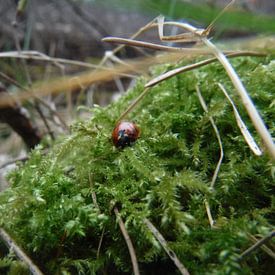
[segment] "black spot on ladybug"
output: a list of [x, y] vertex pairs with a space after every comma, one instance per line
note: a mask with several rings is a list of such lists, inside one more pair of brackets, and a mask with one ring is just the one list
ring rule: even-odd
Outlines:
[[124, 122], [119, 122], [114, 129], [112, 133], [112, 137], [113, 143], [117, 148], [123, 148], [127, 146], [131, 146], [138, 138], [140, 134], [140, 131], [138, 127], [134, 123], [130, 122], [122, 121]]

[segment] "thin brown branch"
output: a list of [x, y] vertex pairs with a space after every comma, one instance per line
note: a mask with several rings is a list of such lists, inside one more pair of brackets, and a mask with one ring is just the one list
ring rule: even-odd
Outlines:
[[[215, 57], [213, 58], [207, 59], [196, 63], [171, 70], [153, 79], [146, 84], [145, 87], [150, 87], [154, 86], [159, 83], [172, 77], [178, 74], [204, 66], [205, 66], [214, 62], [216, 62], [219, 60]], [[265, 56], [266, 54], [250, 51], [241, 51], [239, 52], [235, 52], [227, 54], [227, 57], [230, 58], [244, 56]]]
[[56, 140], [55, 139], [55, 137], [53, 131], [52, 131], [48, 122], [45, 116], [44, 115], [43, 111], [41, 109], [39, 103], [38, 105], [38, 101], [37, 103], [36, 101], [34, 105], [44, 124], [47, 130], [48, 134], [49, 134], [52, 141]]
[[[50, 111], [53, 115], [57, 117], [60, 123], [63, 127], [64, 130], [65, 128], [68, 132], [69, 130], [69, 128], [65, 122], [59, 114], [44, 100], [36, 96], [35, 95], [35, 99]], [[27, 91], [29, 90], [15, 80], [2, 72], [0, 72], [0, 77], [2, 78], [9, 83], [10, 83], [21, 89], [22, 90]]]
[[27, 265], [30, 271], [33, 275], [43, 275], [43, 274], [40, 270], [27, 255], [16, 243], [6, 231], [2, 228], [0, 228], [0, 238], [2, 239], [9, 249], [13, 250], [17, 257]]
[[[62, 63], [60, 64], [70, 65], [88, 68], [93, 69], [112, 70], [111, 68], [100, 66], [102, 65], [97, 65], [85, 62], [75, 60], [58, 58], [51, 57], [36, 51], [23, 51], [19, 52], [15, 51], [10, 51], [12, 52], [8, 52], [0, 53], [0, 58], [13, 58], [31, 60], [35, 60], [53, 63], [57, 66], [57, 64]], [[136, 76], [130, 74], [122, 73], [119, 75], [131, 78]]]
[[[255, 239], [257, 240], [253, 245], [243, 252], [240, 256], [240, 260], [241, 260], [246, 257], [248, 256], [257, 249], [263, 245], [275, 236], [275, 230], [274, 230], [267, 235], [259, 240]], [[274, 256], [274, 253], [273, 254]]]
[[172, 249], [170, 248], [169, 247], [167, 242], [162, 235], [157, 229], [148, 219], [144, 219], [144, 222], [145, 224], [162, 246], [163, 248], [170, 258], [175, 264], [179, 270], [181, 274], [185, 275], [189, 275], [190, 274], [188, 270], [186, 268], [180, 261]]
[[219, 61], [223, 66], [229, 77], [232, 83], [241, 99], [244, 106], [254, 126], [258, 133], [261, 137], [266, 148], [272, 159], [275, 160], [275, 145], [273, 141], [272, 137], [264, 122], [259, 113], [253, 102], [236, 72], [224, 54], [209, 40], [203, 37], [202, 40], [207, 47], [212, 50], [213, 53]]
[[[209, 116], [209, 119], [216, 135], [219, 145], [220, 151], [220, 155], [219, 160], [217, 164], [216, 168], [211, 181], [210, 187], [213, 189], [218, 175], [223, 158], [224, 154], [222, 142], [219, 132], [219, 131], [216, 125], [212, 116]], [[201, 93], [198, 85], [196, 85], [196, 89], [198, 97], [202, 107], [204, 110], [207, 115], [208, 113], [208, 109], [206, 104]]]
[[132, 261], [133, 271], [135, 275], [139, 275], [140, 274], [138, 264], [136, 255], [132, 242], [124, 224], [124, 223], [116, 206], [114, 209], [115, 214], [119, 224], [120, 229], [122, 233], [128, 248], [130, 254], [131, 260]]
[[[89, 180], [91, 189], [92, 199], [95, 206], [99, 211], [101, 213], [99, 206], [97, 202], [96, 193], [92, 190], [93, 188], [93, 184], [90, 172], [89, 175]], [[105, 232], [105, 225], [102, 230], [101, 236], [99, 242], [97, 250], [97, 258], [99, 258], [100, 250], [102, 245]]]
[[143, 98], [149, 91], [149, 88], [145, 88], [143, 92], [130, 104], [126, 110], [122, 113], [117, 121], [118, 122], [124, 119], [131, 110], [132, 112], [132, 110]]
[[159, 50], [171, 52], [184, 52], [190, 54], [208, 54], [212, 53], [209, 50], [205, 49], [192, 48], [172, 47], [159, 44], [130, 39], [115, 37], [107, 37], [102, 39], [103, 42], [115, 43], [120, 44], [126, 45], [134, 47], [142, 47], [155, 50]]
[[25, 157], [21, 157], [5, 162], [4, 164], [0, 165], [0, 169], [6, 168], [5, 167], [20, 161], [23, 162], [24, 162], [30, 158], [27, 156], [23, 156]]

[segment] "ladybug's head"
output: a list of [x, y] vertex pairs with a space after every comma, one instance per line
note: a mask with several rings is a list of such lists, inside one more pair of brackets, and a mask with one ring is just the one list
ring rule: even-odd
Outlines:
[[122, 148], [127, 146], [131, 145], [131, 144], [133, 141], [127, 133], [127, 131], [123, 129], [123, 130], [118, 131], [117, 143], [117, 147], [122, 147]]

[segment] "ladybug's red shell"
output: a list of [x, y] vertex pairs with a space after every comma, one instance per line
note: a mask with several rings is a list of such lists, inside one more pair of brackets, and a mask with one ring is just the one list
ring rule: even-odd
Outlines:
[[131, 145], [138, 139], [140, 132], [139, 128], [133, 123], [131, 122], [122, 121], [117, 124], [112, 133], [112, 139], [115, 146], [119, 148], [123, 148]]

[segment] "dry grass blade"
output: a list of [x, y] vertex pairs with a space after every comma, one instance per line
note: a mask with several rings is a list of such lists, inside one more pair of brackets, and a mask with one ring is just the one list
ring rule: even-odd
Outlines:
[[115, 206], [114, 211], [117, 219], [122, 233], [126, 243], [128, 247], [129, 252], [130, 254], [133, 267], [133, 271], [135, 275], [139, 275], [140, 274], [137, 260], [136, 255], [132, 242], [128, 233], [122, 220], [120, 216], [120, 214], [117, 208]]
[[256, 143], [253, 137], [250, 133], [245, 124], [241, 118], [235, 105], [229, 96], [224, 87], [222, 84], [218, 83], [218, 85], [230, 103], [233, 109], [237, 124], [245, 140], [255, 155], [260, 156], [262, 155], [262, 152]]
[[[243, 252], [240, 256], [240, 260], [241, 260], [249, 255], [258, 248], [264, 245], [264, 244], [275, 236], [275, 230], [274, 230], [271, 232], [266, 236], [259, 240], [258, 240], [253, 236], [252, 235], [252, 240], [255, 242], [254, 245], [253, 245]], [[268, 253], [271, 256], [275, 259], [275, 254], [271, 251], [272, 254]]]
[[[210, 115], [209, 119], [217, 137], [220, 149], [220, 157], [217, 165], [213, 176], [212, 179], [210, 187], [213, 188], [217, 178], [218, 173], [220, 169], [221, 164], [224, 156], [223, 147], [220, 135], [217, 127], [212, 117]], [[206, 113], [208, 113], [208, 109], [204, 100], [199, 89], [198, 85], [196, 85], [196, 89], [198, 97], [203, 108]]]
[[204, 202], [205, 206], [207, 215], [211, 228], [214, 228], [215, 222], [212, 215], [209, 203], [207, 199], [206, 198]]
[[10, 249], [14, 251], [14, 252], [20, 260], [24, 262], [28, 267], [30, 271], [33, 275], [43, 275], [43, 274], [39, 269], [25, 253], [15, 242], [3, 228], [0, 228], [0, 237], [6, 244]]
[[45, 83], [34, 85], [31, 89], [19, 91], [17, 95], [13, 95], [13, 99], [11, 96], [0, 96], [0, 108], [4, 106], [11, 105], [15, 104], [16, 101], [20, 102], [28, 100], [37, 96], [43, 96], [51, 94], [57, 94], [63, 92], [73, 91], [79, 88], [80, 86], [85, 87], [97, 82], [102, 82], [111, 80], [115, 77], [122, 74], [139, 70], [147, 70], [149, 66], [166, 62], [173, 62], [178, 60], [179, 56], [182, 57], [182, 54], [169, 54], [158, 57], [143, 58], [139, 60], [135, 61], [129, 61], [127, 66], [119, 64], [111, 68], [106, 69], [102, 69], [95, 71], [94, 70], [72, 76], [68, 76], [55, 79]]
[[[171, 70], [151, 80], [147, 83], [146, 83], [145, 87], [151, 87], [180, 73], [181, 73], [195, 69], [218, 61], [217, 58], [211, 58], [192, 64], [188, 65], [178, 68]], [[265, 56], [266, 54], [258, 52], [248, 51], [238, 51], [240, 52], [235, 52], [227, 54], [227, 57], [230, 58], [244, 56]]]
[[[0, 53], [0, 58], [13, 58], [31, 60], [35, 60], [53, 63], [54, 65], [58, 67], [62, 70], [64, 70], [63, 64], [65, 65], [69, 65], [87, 68], [93, 69], [112, 70], [112, 69], [102, 65], [98, 65], [80, 61], [67, 59], [50, 57], [50, 56], [44, 54], [36, 51], [19, 51], [21, 52], [15, 51], [10, 51], [12, 52], [8, 52]], [[134, 75], [124, 73], [120, 73], [121, 76], [129, 77], [131, 78], [136, 76]]]
[[190, 54], [197, 54], [195, 55], [202, 54], [209, 54], [212, 52], [206, 49], [192, 48], [172, 47], [142, 41], [130, 39], [115, 37], [107, 37], [101, 40], [104, 42], [107, 42], [120, 44], [127, 45], [134, 47], [142, 47], [155, 50], [159, 50], [171, 52], [184, 52]]
[[[218, 129], [212, 117], [210, 115], [209, 119], [217, 137], [220, 149], [220, 157], [217, 165], [212, 178], [210, 186], [213, 189], [218, 175], [223, 158], [224, 155], [222, 142], [221, 139]], [[208, 201], [206, 198], [205, 203], [205, 205], [207, 214], [209, 221], [211, 227], [214, 227], [215, 222], [214, 221], [211, 212], [210, 206]], [[196, 89], [198, 97], [202, 106], [202, 107], [206, 113], [208, 113], [208, 109], [206, 104], [203, 98], [199, 88], [197, 84], [196, 86]]]
[[130, 111], [146, 96], [144, 95], [147, 95], [150, 90], [148, 89], [150, 88], [145, 88], [144, 90], [130, 105], [120, 116], [117, 121], [117, 123], [125, 118]]
[[189, 275], [190, 274], [183, 264], [180, 261], [174, 252], [168, 245], [166, 241], [159, 231], [157, 229], [148, 219], [144, 219], [144, 222], [146, 226], [147, 226], [154, 236], [159, 242], [162, 246], [165, 251], [173, 262], [174, 262], [181, 274], [185, 275]]
[[249, 115], [254, 126], [261, 137], [265, 145], [270, 156], [275, 160], [275, 146], [272, 139], [271, 135], [265, 125], [254, 104], [248, 94], [245, 88], [237, 74], [230, 63], [227, 59], [225, 55], [211, 42], [207, 38], [202, 38], [202, 41], [211, 49], [213, 53], [223, 66], [225, 69], [233, 84], [242, 100], [243, 104], [247, 111], [248, 115]]

